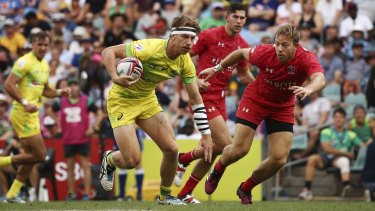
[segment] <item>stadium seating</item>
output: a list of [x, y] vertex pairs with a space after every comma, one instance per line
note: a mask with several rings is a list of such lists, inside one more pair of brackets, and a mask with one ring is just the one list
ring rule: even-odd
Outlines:
[[341, 100], [341, 89], [340, 85], [336, 84], [330, 84], [325, 87], [322, 92], [322, 96], [323, 96], [328, 99], [336, 102], [340, 102]]
[[367, 102], [366, 97], [363, 93], [360, 93], [356, 94], [351, 94], [346, 96], [344, 102], [347, 106], [345, 110], [346, 110], [347, 116], [348, 117], [350, 118], [352, 116], [353, 110], [356, 105], [360, 105], [364, 107], [365, 109], [367, 106]]
[[308, 140], [307, 127], [305, 126], [294, 126], [293, 129], [295, 131], [293, 135], [292, 146], [291, 145], [291, 150], [300, 149], [306, 149], [308, 145]]
[[367, 146], [361, 146], [359, 152], [358, 152], [356, 160], [351, 163], [351, 171], [362, 171], [364, 167], [365, 163], [367, 150]]

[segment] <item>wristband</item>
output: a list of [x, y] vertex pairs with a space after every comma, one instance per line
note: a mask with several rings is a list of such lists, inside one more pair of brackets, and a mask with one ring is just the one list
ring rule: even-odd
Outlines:
[[194, 120], [198, 128], [198, 129], [201, 133], [202, 134], [211, 134], [211, 132], [208, 123], [206, 112], [204, 105], [205, 104], [195, 104], [197, 105], [192, 105], [192, 107], [194, 114]]
[[213, 69], [215, 73], [223, 70], [223, 68], [220, 63], [219, 64], [213, 67]]
[[61, 96], [62, 93], [62, 89], [57, 89], [56, 91], [58, 96]]
[[23, 98], [21, 101], [21, 104], [24, 106], [28, 105], [29, 103], [27, 100]]

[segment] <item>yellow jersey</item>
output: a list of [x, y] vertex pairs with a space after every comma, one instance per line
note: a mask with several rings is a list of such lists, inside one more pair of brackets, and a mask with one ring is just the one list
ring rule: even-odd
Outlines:
[[0, 45], [1, 45], [5, 47], [10, 51], [16, 53], [19, 48], [20, 50], [27, 41], [23, 35], [21, 33], [17, 32], [12, 36], [14, 37], [10, 38], [6, 36], [0, 38]]
[[[42, 96], [43, 91], [46, 83], [48, 82], [49, 72], [50, 71], [48, 63], [43, 59], [41, 61], [36, 58], [35, 54], [31, 50], [31, 52], [19, 58], [14, 65], [11, 72], [23, 79], [21, 79], [17, 85], [22, 97], [26, 99], [30, 104], [38, 105]], [[14, 100], [13, 102], [13, 106], [18, 107], [24, 107], [18, 101]]]
[[194, 65], [189, 54], [181, 55], [177, 58], [173, 60], [169, 59], [166, 53], [166, 51], [168, 40], [158, 39], [145, 39], [126, 44], [126, 53], [127, 57], [137, 57], [142, 62], [144, 79], [143, 77], [136, 83], [128, 87], [123, 87], [116, 84], [112, 85], [110, 92], [111, 97], [129, 98], [138, 99], [147, 97], [155, 94], [155, 88], [158, 83], [172, 78], [178, 75], [180, 75], [184, 83], [193, 83], [196, 79], [196, 73]]

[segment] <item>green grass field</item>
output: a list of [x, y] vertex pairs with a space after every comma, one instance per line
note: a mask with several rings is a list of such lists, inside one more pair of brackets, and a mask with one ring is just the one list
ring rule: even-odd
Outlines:
[[258, 202], [255, 204], [250, 206], [246, 205], [242, 205], [238, 202], [207, 202], [195, 205], [179, 206], [173, 206], [159, 205], [155, 202], [128, 202], [106, 201], [88, 201], [90, 202], [77, 201], [69, 202], [66, 201], [62, 202], [49, 202], [47, 203], [39, 202], [20, 204], [0, 203], [0, 210], [205, 210], [229, 210], [233, 211], [242, 210], [275, 210], [279, 211], [286, 210], [284, 211], [299, 210], [311, 210], [318, 211], [323, 210], [334, 211], [338, 210], [342, 211], [345, 210], [356, 211], [375, 210], [375, 203], [362, 202], [328, 201], [313, 201], [309, 202], [297, 201], [276, 201]]

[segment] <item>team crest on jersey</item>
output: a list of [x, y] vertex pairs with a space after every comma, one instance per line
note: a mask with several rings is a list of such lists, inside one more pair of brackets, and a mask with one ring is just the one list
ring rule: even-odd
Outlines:
[[22, 68], [26, 63], [26, 60], [23, 59], [18, 62], [18, 67]]
[[139, 51], [144, 50], [144, 46], [140, 43], [139, 44], [135, 44], [134, 46], [134, 50], [137, 51]]
[[288, 70], [288, 74], [295, 74], [295, 67], [291, 65], [287, 68]]

